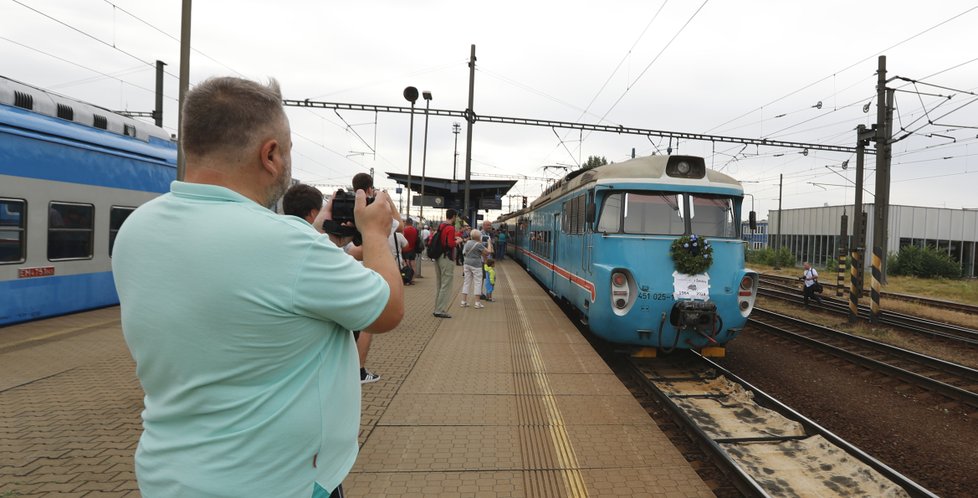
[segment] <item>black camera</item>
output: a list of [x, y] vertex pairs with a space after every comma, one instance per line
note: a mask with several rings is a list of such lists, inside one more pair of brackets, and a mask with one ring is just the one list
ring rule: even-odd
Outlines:
[[[354, 237], [353, 241], [355, 245], [360, 245], [362, 241], [361, 235], [355, 225], [354, 209], [355, 203], [355, 193], [339, 190], [334, 195], [332, 199], [332, 220], [324, 220], [323, 228], [326, 233], [342, 237]], [[371, 204], [375, 198], [373, 197], [367, 197], [366, 201], [367, 205]]]

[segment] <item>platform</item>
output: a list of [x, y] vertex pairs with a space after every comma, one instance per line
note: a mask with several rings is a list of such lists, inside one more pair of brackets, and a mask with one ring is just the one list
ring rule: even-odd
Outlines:
[[[496, 300], [484, 309], [460, 308], [456, 297], [449, 320], [431, 316], [435, 295], [434, 265], [427, 261], [416, 285], [406, 288], [408, 311], [398, 330], [375, 336], [367, 367], [382, 376], [380, 382], [364, 385], [359, 460], [344, 484], [349, 497], [502, 497], [712, 496], [705, 484], [542, 289], [516, 264], [506, 260], [498, 265]], [[140, 430], [141, 391], [119, 327], [118, 307], [0, 329], [0, 497], [138, 496], [131, 463]], [[458, 266], [455, 291], [461, 287], [461, 270]]]

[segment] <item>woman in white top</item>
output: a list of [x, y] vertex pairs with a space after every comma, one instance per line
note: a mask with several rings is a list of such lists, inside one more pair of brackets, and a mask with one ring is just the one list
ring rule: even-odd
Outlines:
[[474, 295], [474, 301], [473, 307], [477, 309], [485, 307], [480, 301], [480, 295], [482, 291], [482, 286], [483, 256], [486, 250], [486, 246], [482, 242], [482, 233], [478, 230], [473, 229], [470, 233], [469, 237], [462, 249], [463, 258], [463, 275], [462, 298], [461, 307], [468, 307], [467, 297], [470, 292]]

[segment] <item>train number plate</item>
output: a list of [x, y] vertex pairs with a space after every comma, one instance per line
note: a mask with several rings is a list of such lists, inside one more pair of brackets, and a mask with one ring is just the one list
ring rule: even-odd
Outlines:
[[33, 278], [51, 276], [55, 275], [55, 267], [51, 266], [43, 267], [22, 268], [18, 269], [18, 278]]

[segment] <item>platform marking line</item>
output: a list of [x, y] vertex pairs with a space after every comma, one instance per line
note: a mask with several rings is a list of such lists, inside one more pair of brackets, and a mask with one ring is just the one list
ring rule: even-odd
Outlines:
[[557, 453], [558, 462], [563, 470], [560, 473], [564, 479], [571, 497], [587, 497], [588, 494], [575, 452], [567, 434], [565, 425], [556, 402], [555, 396], [545, 373], [542, 357], [529, 332], [527, 313], [522, 304], [517, 290], [508, 274], [503, 273], [507, 280], [508, 288], [512, 290], [512, 299], [516, 306], [524, 340], [523, 344], [529, 352], [529, 357], [534, 371], [532, 376], [536, 381], [550, 423], [548, 429], [552, 442]]
[[117, 318], [105, 321], [83, 326], [60, 330], [39, 336], [32, 337], [6, 344], [0, 344], [0, 352], [18, 347], [25, 344], [44, 341], [50, 339], [62, 336], [99, 328], [115, 323], [121, 323], [121, 319]]

